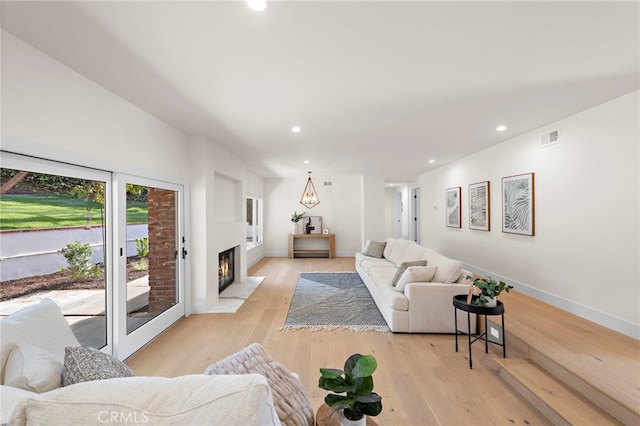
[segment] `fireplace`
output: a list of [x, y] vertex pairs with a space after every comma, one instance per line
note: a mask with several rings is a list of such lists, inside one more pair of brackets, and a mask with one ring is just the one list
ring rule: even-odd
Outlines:
[[219, 292], [221, 292], [231, 284], [234, 282], [235, 274], [235, 248], [232, 248], [219, 253]]

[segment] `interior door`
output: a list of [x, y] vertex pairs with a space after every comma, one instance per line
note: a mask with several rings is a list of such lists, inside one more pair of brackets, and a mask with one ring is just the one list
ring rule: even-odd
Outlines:
[[117, 205], [115, 221], [119, 224], [114, 256], [118, 266], [118, 285], [116, 289], [116, 320], [115, 346], [118, 358], [123, 359], [130, 355], [176, 321], [185, 315], [184, 288], [184, 267], [186, 254], [184, 232], [184, 188], [180, 185], [122, 174], [116, 174], [115, 179]]

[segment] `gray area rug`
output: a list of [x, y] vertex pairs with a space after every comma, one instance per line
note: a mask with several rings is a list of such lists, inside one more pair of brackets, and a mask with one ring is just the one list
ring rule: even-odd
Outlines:
[[366, 287], [357, 273], [347, 272], [338, 272], [334, 273], [301, 273], [291, 303], [286, 321], [283, 330], [293, 330], [303, 328], [310, 328], [314, 330], [323, 330], [346, 329], [357, 331], [373, 331], [386, 332], [390, 330]]

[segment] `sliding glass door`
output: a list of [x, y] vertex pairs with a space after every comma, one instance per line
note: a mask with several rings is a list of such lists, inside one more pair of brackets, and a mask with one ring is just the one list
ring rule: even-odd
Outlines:
[[185, 250], [184, 223], [184, 189], [182, 185], [145, 178], [103, 171], [1, 152], [0, 205], [0, 316], [6, 316], [24, 307], [37, 303], [44, 298], [50, 298], [58, 304], [81, 345], [94, 347], [122, 359], [129, 356], [185, 314], [184, 291]]

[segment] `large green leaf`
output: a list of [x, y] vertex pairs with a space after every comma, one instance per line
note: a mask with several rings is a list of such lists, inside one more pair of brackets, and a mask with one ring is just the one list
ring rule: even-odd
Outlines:
[[320, 372], [322, 377], [327, 378], [332, 378], [341, 377], [344, 373], [343, 371], [338, 369], [334, 369], [320, 368]]
[[356, 395], [364, 395], [370, 393], [373, 389], [374, 385], [373, 383], [373, 379], [370, 375], [366, 377], [362, 377], [355, 380], [355, 385], [356, 389], [355, 391]]
[[345, 364], [345, 372], [349, 374], [354, 378], [363, 377], [367, 377], [371, 376], [377, 367], [377, 362], [375, 358], [371, 355], [367, 355], [363, 356], [359, 354], [355, 354], [350, 357]]
[[355, 384], [348, 381], [340, 377], [338, 378], [329, 378], [321, 377], [319, 380], [319, 387], [323, 389], [332, 391], [337, 393], [348, 392], [355, 392], [357, 388]]
[[371, 416], [377, 416], [382, 410], [381, 398], [379, 401], [362, 404], [356, 402], [355, 410], [363, 414]]

